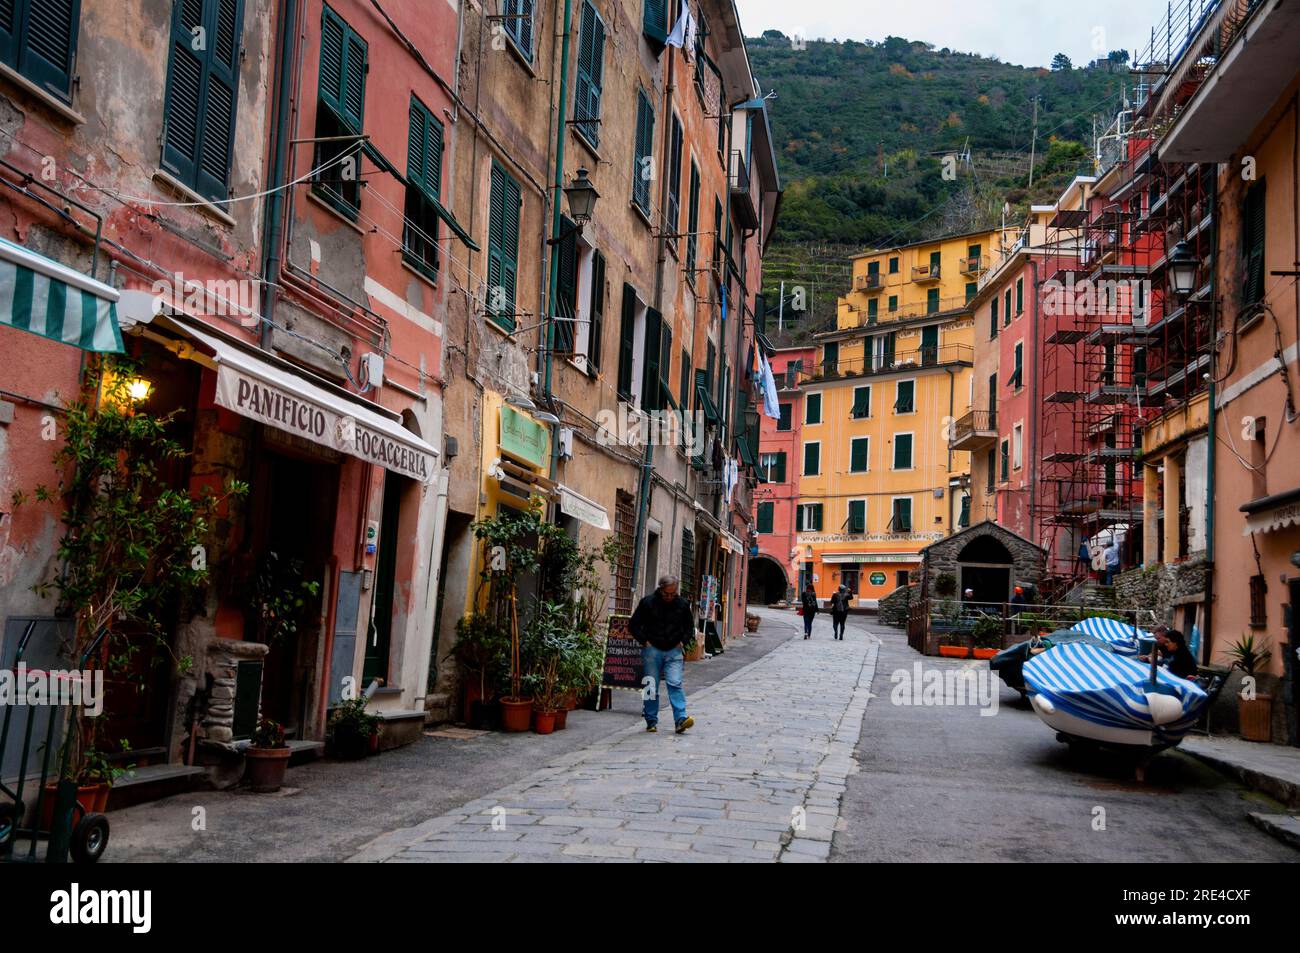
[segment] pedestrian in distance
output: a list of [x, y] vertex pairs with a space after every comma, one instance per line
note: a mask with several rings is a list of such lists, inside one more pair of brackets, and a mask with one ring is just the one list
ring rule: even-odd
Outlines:
[[683, 683], [684, 669], [683, 645], [694, 636], [694, 619], [688, 602], [678, 594], [678, 579], [670, 574], [660, 577], [656, 590], [640, 601], [628, 624], [629, 632], [642, 646], [643, 677], [647, 679], [643, 707], [647, 733], [657, 731], [660, 701], [657, 687], [661, 678], [666, 684], [676, 732], [680, 734], [693, 726], [695, 721], [687, 712]]
[[804, 622], [805, 640], [810, 639], [814, 618], [818, 611], [818, 600], [813, 585], [809, 581], [801, 597], [801, 608]]
[[1086, 539], [1081, 541], [1077, 555], [1078, 571], [1079, 575], [1085, 580], [1089, 578], [1092, 562], [1092, 555]]
[[850, 594], [847, 585], [841, 585], [832, 597], [830, 605], [833, 627], [833, 637], [837, 640], [843, 640], [846, 622], [849, 609]]

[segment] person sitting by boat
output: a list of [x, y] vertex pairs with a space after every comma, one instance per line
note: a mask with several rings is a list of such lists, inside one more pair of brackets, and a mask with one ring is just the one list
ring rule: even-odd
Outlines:
[[[1156, 641], [1160, 664], [1166, 667], [1170, 673], [1185, 679], [1194, 679], [1198, 673], [1198, 666], [1194, 657], [1187, 646], [1185, 637], [1181, 631], [1161, 625], [1153, 631]], [[1138, 657], [1142, 661], [1150, 661], [1150, 655]]]

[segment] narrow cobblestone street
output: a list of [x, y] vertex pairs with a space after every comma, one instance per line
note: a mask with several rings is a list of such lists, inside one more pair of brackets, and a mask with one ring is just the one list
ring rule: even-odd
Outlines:
[[[879, 641], [869, 636], [833, 643], [824, 636], [817, 642], [792, 639], [754, 663], [688, 699], [698, 727], [683, 735], [645, 732], [640, 722], [552, 763], [527, 778], [416, 827], [382, 837], [351, 859], [407, 862], [590, 859], [665, 861], [812, 861], [828, 859], [876, 665]], [[768, 631], [799, 621], [789, 614], [765, 613]]]

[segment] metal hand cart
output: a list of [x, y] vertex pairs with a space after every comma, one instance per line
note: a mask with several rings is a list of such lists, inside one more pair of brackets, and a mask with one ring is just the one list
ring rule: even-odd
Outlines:
[[[37, 751], [32, 751], [38, 707], [25, 705], [26, 722], [21, 735], [22, 754], [17, 778], [11, 787], [0, 777], [0, 862], [32, 862], [63, 863], [69, 860], [91, 864], [101, 858], [109, 838], [109, 823], [104, 815], [89, 811], [78, 801], [78, 782], [66, 777], [78, 724], [70, 705], [62, 708], [66, 738], [59, 755], [55, 743], [59, 709], [51, 710], [43, 741], [37, 740]], [[29, 827], [23, 826], [28, 815], [28, 803], [24, 798], [30, 772], [27, 765], [39, 754], [41, 765]], [[10, 730], [16, 705], [6, 705], [0, 727], [0, 765], [10, 741]], [[78, 672], [87, 672], [89, 659], [96, 656], [107, 632], [104, 628], [79, 657]], [[32, 621], [27, 626], [18, 644], [13, 664], [15, 674], [35, 630], [36, 622]], [[53, 806], [47, 831], [41, 827], [47, 799], [53, 797]], [[52, 764], [58, 758], [57, 781], [52, 794], [47, 788]], [[48, 845], [43, 858], [36, 855], [39, 841], [46, 841]], [[15, 849], [19, 840], [28, 842], [26, 850]]]

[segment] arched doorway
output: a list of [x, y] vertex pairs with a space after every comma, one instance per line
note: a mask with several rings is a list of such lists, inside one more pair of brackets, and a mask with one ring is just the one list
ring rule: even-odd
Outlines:
[[[959, 592], [963, 601], [1001, 605], [1010, 600], [1013, 581], [1013, 558], [1011, 552], [1002, 542], [990, 535], [981, 535], [962, 548], [957, 557]], [[967, 589], [973, 590], [970, 596], [965, 595]]]
[[779, 602], [786, 598], [788, 586], [786, 575], [779, 563], [767, 556], [758, 556], [750, 560], [747, 593], [747, 603], [758, 605], [766, 605]]

